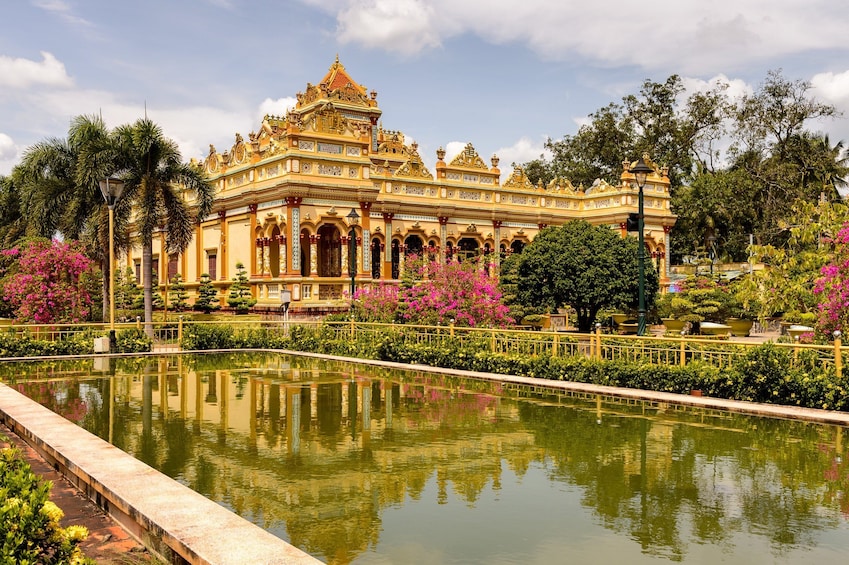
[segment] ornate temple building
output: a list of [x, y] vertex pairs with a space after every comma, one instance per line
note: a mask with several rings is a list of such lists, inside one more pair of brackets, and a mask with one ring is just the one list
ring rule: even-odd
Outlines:
[[[622, 163], [622, 175], [612, 184], [599, 179], [590, 187], [575, 187], [567, 179], [555, 179], [547, 186], [531, 184], [521, 167], [515, 167], [503, 183], [495, 154], [486, 162], [470, 142], [457, 156], [438, 148], [433, 172], [426, 166], [415, 143], [407, 143], [403, 132], [384, 129], [376, 95], [352, 79], [337, 58], [318, 85], [308, 84], [286, 116], [266, 116], [256, 131], [244, 138], [237, 132], [233, 145], [222, 153], [212, 146], [202, 165], [216, 189], [215, 212], [198, 224], [194, 240], [185, 253], [165, 258], [164, 237], [154, 242], [155, 270], [163, 283], [179, 273], [190, 289], [205, 272], [223, 289], [231, 283], [241, 263], [249, 277], [258, 310], [279, 308], [283, 288], [291, 291], [292, 311], [325, 312], [343, 307], [352, 282], [358, 286], [399, 279], [407, 254], [425, 254], [441, 261], [461, 260], [470, 256], [485, 255], [496, 268], [504, 255], [522, 250], [542, 228], [579, 218], [620, 231], [625, 236], [627, 214], [637, 212], [638, 192], [628, 161]], [[655, 172], [649, 175], [645, 188], [645, 238], [647, 250], [663, 280], [668, 274], [669, 233], [677, 218], [671, 213], [668, 171], [648, 162]], [[127, 259], [140, 272], [141, 251], [136, 248]]]

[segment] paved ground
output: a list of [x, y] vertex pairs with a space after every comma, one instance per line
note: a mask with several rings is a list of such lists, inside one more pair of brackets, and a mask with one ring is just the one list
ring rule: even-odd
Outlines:
[[115, 522], [40, 457], [37, 452], [16, 436], [4, 425], [0, 424], [0, 434], [9, 440], [0, 439], [0, 447], [17, 446], [35, 473], [45, 479], [53, 482], [50, 499], [65, 512], [65, 516], [61, 522], [63, 526], [80, 525], [87, 527], [89, 531], [88, 539], [81, 544], [82, 551], [101, 565], [136, 565], [158, 563], [141, 544], [129, 536], [125, 530]]

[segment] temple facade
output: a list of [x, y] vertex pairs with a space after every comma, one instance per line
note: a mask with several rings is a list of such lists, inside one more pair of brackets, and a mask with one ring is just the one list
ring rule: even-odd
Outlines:
[[[483, 255], [497, 269], [504, 254], [520, 252], [542, 228], [580, 218], [619, 231], [625, 236], [628, 215], [637, 211], [638, 191], [629, 161], [623, 162], [620, 178], [610, 183], [599, 179], [591, 187], [573, 186], [567, 179], [555, 179], [547, 186], [531, 184], [521, 167], [515, 167], [503, 183], [495, 154], [486, 162], [470, 142], [457, 156], [438, 148], [433, 172], [424, 164], [416, 143], [407, 143], [403, 132], [384, 129], [376, 95], [352, 79], [337, 58], [321, 81], [297, 94], [297, 105], [284, 116], [267, 116], [247, 140], [237, 133], [233, 145], [221, 153], [213, 145], [201, 164], [216, 189], [214, 212], [199, 223], [192, 243], [183, 254], [166, 256], [163, 236], [154, 240], [154, 268], [162, 287], [178, 273], [189, 289], [196, 287], [202, 273], [207, 273], [223, 291], [231, 284], [240, 263], [248, 275], [258, 310], [278, 310], [283, 289], [291, 291], [292, 311], [326, 312], [345, 307], [350, 287], [400, 279], [406, 256], [413, 253], [448, 262]], [[671, 212], [668, 171], [646, 160], [653, 169], [644, 188], [646, 252], [664, 280], [668, 276], [669, 234], [676, 218]], [[136, 247], [125, 258], [140, 278], [141, 249]]]

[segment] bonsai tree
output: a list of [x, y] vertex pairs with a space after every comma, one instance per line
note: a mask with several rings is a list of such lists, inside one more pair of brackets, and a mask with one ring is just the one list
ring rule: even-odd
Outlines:
[[221, 308], [218, 297], [219, 291], [214, 287], [209, 274], [205, 273], [200, 276], [200, 284], [197, 292], [198, 294], [193, 306], [194, 310], [208, 314], [213, 311]]
[[229, 306], [233, 307], [238, 315], [247, 313], [252, 306], [256, 304], [256, 299], [252, 297], [248, 279], [243, 263], [239, 262], [236, 265], [237, 272], [229, 289], [227, 302]]
[[178, 272], [172, 279], [171, 283], [172, 285], [169, 289], [169, 304], [172, 309], [177, 312], [181, 312], [188, 309], [188, 293], [183, 283], [181, 275]]

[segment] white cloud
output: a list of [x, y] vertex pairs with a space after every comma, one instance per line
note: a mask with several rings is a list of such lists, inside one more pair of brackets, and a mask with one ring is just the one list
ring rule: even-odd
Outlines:
[[828, 102], [836, 104], [842, 101], [849, 102], [849, 70], [836, 74], [831, 72], [820, 73], [813, 76], [810, 82], [817, 96]]
[[368, 0], [364, 2], [353, 2], [346, 8], [340, 11], [337, 16], [337, 32], [339, 40], [343, 43], [358, 43], [370, 48], [385, 48], [408, 55], [440, 45], [440, 35], [433, 8], [421, 0]]
[[21, 58], [13, 58], [5, 56], [0, 56], [0, 87], [6, 87], [18, 89], [23, 89], [35, 85], [43, 85], [59, 87], [70, 87], [73, 83], [72, 79], [67, 75], [64, 64], [54, 57], [51, 53], [41, 52], [43, 60], [39, 62]]
[[265, 115], [281, 116], [285, 116], [289, 109], [294, 108], [297, 103], [297, 99], [293, 97], [286, 97], [273, 100], [275, 99], [267, 98], [260, 104], [256, 118], [257, 123], [260, 123], [262, 119]]
[[[747, 63], [806, 50], [845, 49], [845, 28], [849, 25], [849, 12], [834, 9], [833, 3], [822, 0], [801, 3], [796, 0], [751, 0], [741, 3], [737, 0], [716, 0], [710, 3], [681, 2], [677, 0], [656, 0], [649, 3], [623, 3], [618, 0], [598, 0], [591, 2], [536, 0], [463, 0], [335, 0], [322, 8], [336, 16], [338, 40], [408, 55], [440, 46], [445, 39], [467, 32], [493, 44], [523, 44], [544, 57], [568, 61], [577, 55], [608, 65], [635, 65], [645, 68], [674, 67], [691, 74], [708, 73], [718, 68], [739, 68]], [[306, 0], [309, 4], [318, 5], [314, 0]]]
[[88, 27], [91, 27], [91, 23], [83, 18], [75, 15], [70, 4], [63, 0], [35, 0], [33, 3], [35, 6], [58, 16], [70, 24]]
[[9, 173], [18, 160], [19, 149], [11, 137], [3, 133], [0, 133], [0, 175], [5, 175]]

